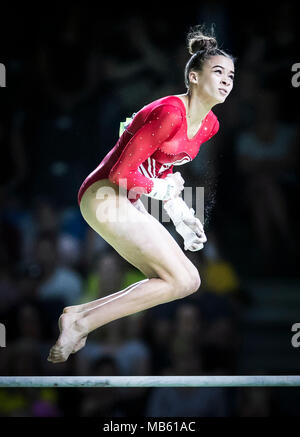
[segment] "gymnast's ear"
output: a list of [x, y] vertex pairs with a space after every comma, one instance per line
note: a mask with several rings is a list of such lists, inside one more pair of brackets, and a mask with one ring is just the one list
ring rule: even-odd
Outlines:
[[191, 70], [189, 73], [189, 81], [192, 85], [192, 83], [194, 84], [198, 84], [198, 75], [196, 71]]

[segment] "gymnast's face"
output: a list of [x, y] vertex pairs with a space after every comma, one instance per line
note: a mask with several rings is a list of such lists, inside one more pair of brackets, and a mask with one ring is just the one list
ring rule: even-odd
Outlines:
[[205, 62], [201, 71], [200, 72], [192, 71], [190, 73], [190, 83], [193, 84], [193, 91], [201, 98], [213, 105], [224, 102], [230, 93], [233, 87], [234, 73], [234, 65], [232, 60], [225, 56], [217, 55], [211, 57]]

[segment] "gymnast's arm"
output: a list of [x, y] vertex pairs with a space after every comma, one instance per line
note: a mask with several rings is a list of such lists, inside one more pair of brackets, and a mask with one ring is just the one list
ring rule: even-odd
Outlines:
[[163, 142], [173, 137], [180, 127], [182, 122], [182, 115], [180, 109], [172, 105], [165, 104], [157, 107], [152, 110], [142, 127], [136, 132], [126, 145], [119, 158], [112, 168], [109, 174], [109, 178], [112, 182], [129, 190], [155, 198], [159, 200], [165, 200], [171, 197], [177, 189], [173, 182], [169, 180], [164, 180], [164, 178], [147, 178], [138, 171], [139, 166], [153, 154]]

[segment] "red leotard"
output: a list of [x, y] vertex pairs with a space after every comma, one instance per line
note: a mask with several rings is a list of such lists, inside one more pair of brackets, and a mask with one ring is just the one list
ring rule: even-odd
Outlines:
[[198, 153], [201, 144], [208, 140], [217, 133], [219, 126], [218, 120], [213, 112], [209, 111], [202, 123], [200, 128], [192, 139], [187, 138], [187, 127], [185, 106], [182, 100], [176, 96], [168, 96], [154, 101], [141, 109], [134, 117], [130, 124], [120, 137], [116, 144], [104, 158], [93, 172], [89, 174], [80, 187], [78, 194], [78, 205], [84, 192], [93, 182], [107, 178], [114, 183], [127, 189], [127, 195], [131, 189], [130, 201], [135, 202], [143, 192], [150, 193], [153, 187], [153, 181], [149, 178], [164, 178], [173, 171], [173, 165], [181, 165], [194, 159]]

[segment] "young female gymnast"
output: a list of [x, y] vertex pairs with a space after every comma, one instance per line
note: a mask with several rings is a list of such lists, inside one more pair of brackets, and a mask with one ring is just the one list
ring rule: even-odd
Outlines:
[[143, 273], [147, 278], [113, 294], [89, 303], [65, 308], [59, 319], [60, 336], [49, 352], [48, 360], [57, 363], [66, 361], [71, 353], [75, 353], [85, 345], [87, 335], [92, 331], [112, 321], [167, 302], [185, 297], [197, 291], [201, 283], [198, 271], [163, 225], [146, 210], [140, 199], [141, 194], [163, 201], [163, 205], [184, 240], [186, 250], [200, 250], [206, 240], [202, 225], [189, 209], [180, 195], [184, 187], [184, 181], [179, 172], [173, 173], [173, 166], [183, 164], [195, 158], [202, 144], [216, 134], [220, 125], [211, 108], [218, 104], [223, 103], [232, 90], [234, 77], [234, 60], [232, 56], [219, 49], [215, 36], [204, 33], [199, 25], [189, 31], [187, 38], [190, 58], [185, 67], [186, 94], [166, 96], [148, 104], [136, 113], [116, 144], [99, 165], [84, 181], [78, 193], [78, 201], [82, 215], [88, 224], [124, 258]]

